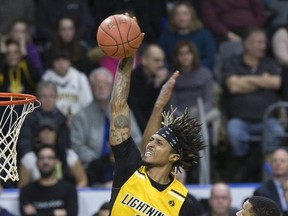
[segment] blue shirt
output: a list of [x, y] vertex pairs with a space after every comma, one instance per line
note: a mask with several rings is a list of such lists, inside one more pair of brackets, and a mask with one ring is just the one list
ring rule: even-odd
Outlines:
[[211, 70], [213, 70], [215, 61], [216, 51], [216, 47], [214, 39], [212, 35], [207, 29], [203, 28], [186, 34], [180, 35], [182, 34], [175, 33], [168, 31], [162, 32], [162, 33], [159, 38], [158, 42], [164, 51], [169, 65], [173, 64], [172, 63], [172, 61], [173, 51], [175, 46], [179, 41], [184, 40], [188, 40], [194, 43], [197, 49], [201, 63], [201, 65], [208, 67]]

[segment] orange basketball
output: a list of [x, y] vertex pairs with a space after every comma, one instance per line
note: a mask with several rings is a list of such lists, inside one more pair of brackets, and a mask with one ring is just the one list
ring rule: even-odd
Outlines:
[[106, 54], [104, 55], [110, 56], [114, 58], [124, 58], [133, 55], [137, 50], [141, 44], [142, 40], [141, 31], [136, 21], [128, 16], [120, 14], [110, 16], [103, 21], [98, 28], [97, 35], [97, 40], [99, 48]]

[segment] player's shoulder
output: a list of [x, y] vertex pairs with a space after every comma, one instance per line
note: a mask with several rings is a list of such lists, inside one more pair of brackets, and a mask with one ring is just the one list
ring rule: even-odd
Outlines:
[[188, 193], [185, 198], [184, 202], [181, 208], [180, 214], [178, 215], [183, 216], [194, 216], [198, 215], [196, 213], [197, 200], [192, 194]]
[[196, 201], [197, 203], [198, 201], [195, 196], [190, 193], [187, 193], [187, 197], [186, 195], [185, 200], [188, 204], [194, 205]]

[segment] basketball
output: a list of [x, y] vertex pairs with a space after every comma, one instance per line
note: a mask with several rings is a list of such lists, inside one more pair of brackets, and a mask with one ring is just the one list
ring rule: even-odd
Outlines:
[[141, 44], [143, 38], [141, 34], [141, 30], [139, 26], [136, 21], [128, 16], [121, 14], [117, 14], [108, 17], [102, 22], [98, 28], [97, 33], [97, 41], [99, 48], [103, 51], [105, 55], [115, 58], [123, 58], [131, 56], [135, 53]]

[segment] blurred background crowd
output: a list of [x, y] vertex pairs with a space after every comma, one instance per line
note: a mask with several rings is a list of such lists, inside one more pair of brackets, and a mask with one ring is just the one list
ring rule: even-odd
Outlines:
[[[156, 99], [163, 84], [176, 69], [182, 73], [178, 79], [169, 103], [180, 113], [187, 107], [191, 113], [197, 117], [200, 112], [204, 112], [209, 137], [211, 172], [211, 182], [260, 182], [283, 185], [288, 176], [287, 127], [288, 106], [285, 102], [288, 98], [288, 1], [284, 0], [200, 0], [156, 0], [48, 0], [0, 0], [0, 92], [27, 93], [36, 95], [42, 105], [26, 118], [21, 130], [17, 145], [20, 182], [2, 182], [3, 188], [22, 188], [41, 178], [42, 174], [38, 162], [40, 149], [47, 145], [54, 147], [59, 163], [53, 168], [58, 179], [71, 182], [77, 187], [110, 187], [113, 179], [114, 159], [109, 147], [109, 101], [118, 60], [104, 55], [97, 46], [96, 35], [98, 26], [107, 16], [126, 12], [137, 17], [138, 23], [145, 37], [142, 45], [136, 54], [128, 102], [132, 112], [132, 135], [136, 143], [140, 144], [142, 135]], [[199, 184], [199, 171], [197, 163], [193, 171], [179, 176], [185, 184]], [[284, 212], [288, 209], [283, 193], [273, 186]], [[215, 186], [229, 192], [226, 186], [221, 183]], [[212, 192], [209, 204], [219, 206], [213, 202]], [[199, 107], [199, 100], [203, 102], [203, 106]]]

